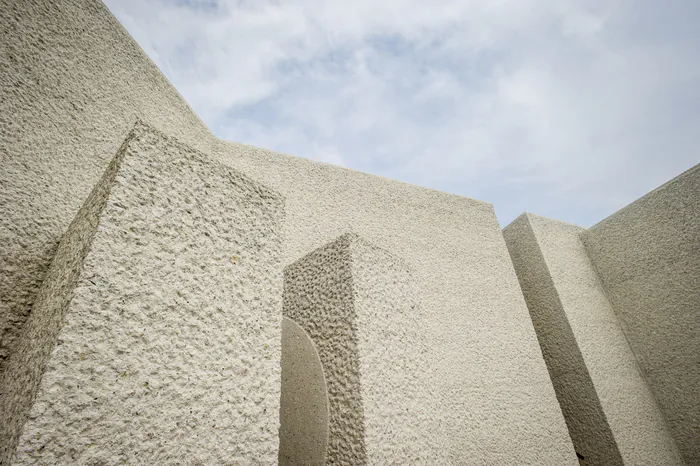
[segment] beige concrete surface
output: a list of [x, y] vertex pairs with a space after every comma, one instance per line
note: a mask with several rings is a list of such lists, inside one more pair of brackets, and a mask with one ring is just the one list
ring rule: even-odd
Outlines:
[[529, 214], [524, 214], [504, 229], [505, 238], [529, 308], [557, 395], [562, 407], [574, 444], [583, 464], [598, 465], [683, 465], [677, 447], [667, 428], [660, 410], [643, 376], [579, 237], [584, 229], [573, 225]]
[[285, 466], [304, 465], [313, 466], [326, 464], [329, 420], [328, 392], [322, 364], [314, 343], [302, 327], [285, 316], [282, 321], [281, 372], [280, 431], [279, 464]]
[[8, 4], [1, 9], [0, 34], [6, 66], [0, 70], [0, 111], [15, 118], [2, 120], [0, 198], [5, 215], [0, 220], [0, 290], [3, 342], [8, 351], [30, 309], [59, 239], [138, 117], [283, 195], [286, 199], [282, 249], [283, 264], [290, 264], [351, 230], [403, 261], [412, 270], [422, 314], [419, 324], [432, 343], [425, 356], [431, 387], [443, 417], [435, 427], [437, 447], [451, 463], [496, 464], [565, 464], [575, 462], [573, 450], [493, 208], [488, 204], [248, 146], [216, 140], [102, 4], [89, 0], [42, 1], [30, 0]]
[[316, 345], [327, 378], [330, 414], [328, 464], [385, 464], [446, 463], [446, 452], [439, 451], [435, 428], [442, 417], [439, 406], [431, 398], [427, 379], [427, 343], [418, 326], [420, 310], [416, 302], [417, 290], [407, 267], [385, 252], [362, 241], [355, 235], [347, 234], [289, 266], [285, 271], [284, 314], [304, 328]]
[[5, 116], [0, 121], [0, 308], [0, 368], [29, 313], [39, 286], [55, 253], [59, 240], [138, 118], [147, 120], [196, 148], [204, 149], [211, 134], [100, 1], [87, 0], [49, 1], [25, 0], [0, 2], [0, 114]]
[[645, 376], [661, 408], [671, 433], [688, 465], [700, 464], [700, 164], [590, 228], [582, 234], [582, 240]]
[[238, 173], [147, 127], [137, 126], [63, 238], [20, 339], [19, 349], [11, 354], [2, 378], [3, 464], [7, 464], [18, 435], [19, 441], [12, 464], [229, 464], [274, 463], [278, 452], [281, 317], [280, 234], [283, 218], [283, 198]]

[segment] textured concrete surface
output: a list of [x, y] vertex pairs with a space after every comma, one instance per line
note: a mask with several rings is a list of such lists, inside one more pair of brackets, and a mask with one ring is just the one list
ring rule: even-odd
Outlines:
[[420, 375], [427, 367], [427, 345], [418, 326], [419, 309], [415, 301], [417, 291], [408, 268], [385, 252], [362, 241], [356, 235], [348, 234], [292, 264], [285, 271], [284, 314], [303, 327], [317, 346], [327, 380], [330, 412], [328, 464], [372, 464], [445, 463], [445, 452], [440, 452], [431, 425], [438, 425], [440, 417], [439, 407], [431, 400], [426, 379]]
[[63, 239], [21, 338], [19, 350], [10, 355], [3, 379], [3, 418], [12, 420], [12, 437], [26, 415], [27, 399], [36, 396], [22, 431], [13, 464], [118, 464], [151, 464], [181, 462], [204, 464], [276, 462], [278, 448], [281, 320], [280, 231], [283, 218], [282, 197], [158, 132], [139, 126], [133, 133]]
[[138, 118], [152, 122], [174, 136], [204, 150], [210, 133], [162, 75], [101, 3], [89, 0], [47, 1], [32, 0], [12, 1], [3, 0], [0, 4], [0, 118], [0, 297], [0, 370], [30, 310], [39, 286], [54, 255], [59, 240]]
[[700, 164], [624, 208], [583, 233], [582, 239], [633, 350], [664, 414], [667, 423], [687, 464], [700, 464]]
[[123, 157], [125, 146], [123, 146], [116, 155], [100, 181], [93, 190], [71, 224], [58, 247], [55, 257], [37, 297], [35, 306], [37, 310], [23, 329], [23, 337], [19, 341], [19, 351], [14, 352], [13, 357], [9, 360], [8, 369], [0, 375], [0, 417], [2, 421], [0, 429], [0, 464], [9, 464], [20, 434], [31, 408], [48, 359], [55, 344], [75, 288], [98, 226], [99, 218], [106, 204], [110, 189], [113, 184]]
[[137, 117], [283, 195], [286, 199], [282, 251], [283, 263], [288, 265], [351, 230], [406, 263], [413, 273], [422, 312], [419, 325], [433, 344], [427, 350], [427, 373], [443, 417], [435, 428], [437, 446], [452, 463], [499, 464], [565, 464], [575, 462], [575, 456], [493, 208], [488, 204], [248, 146], [216, 140], [102, 4], [89, 0], [42, 1], [27, 0], [2, 7], [0, 26], [5, 67], [0, 68], [0, 111], [14, 118], [0, 120], [0, 146], [3, 168], [0, 172], [0, 199], [4, 213], [0, 235], [2, 316], [12, 316], [14, 324], [4, 326], [3, 341], [9, 341], [27, 315], [59, 239], [102, 174]]
[[282, 323], [281, 365], [280, 438], [279, 465], [304, 465], [313, 466], [326, 464], [329, 420], [328, 394], [322, 364], [315, 346], [303, 328], [289, 318], [284, 317]]
[[654, 398], [642, 374], [579, 237], [584, 228], [530, 214], [524, 214], [504, 229], [504, 235], [530, 311], [545, 359], [573, 441], [582, 464], [601, 465], [679, 465], [683, 463]]

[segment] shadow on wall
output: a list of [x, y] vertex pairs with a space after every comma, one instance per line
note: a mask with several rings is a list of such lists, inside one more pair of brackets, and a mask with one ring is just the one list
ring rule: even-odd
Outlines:
[[290, 465], [304, 465], [313, 466], [325, 464], [328, 444], [328, 423], [329, 415], [327, 387], [320, 358], [313, 342], [304, 329], [291, 319], [284, 317], [282, 323], [281, 368], [280, 438], [279, 464], [283, 466]]

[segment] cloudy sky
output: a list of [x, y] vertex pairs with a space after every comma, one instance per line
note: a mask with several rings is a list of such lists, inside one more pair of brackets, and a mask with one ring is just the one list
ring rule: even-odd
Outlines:
[[217, 136], [491, 202], [503, 226], [524, 211], [589, 226], [700, 161], [700, 2], [696, 0], [449, 0], [106, 0], [110, 9]]

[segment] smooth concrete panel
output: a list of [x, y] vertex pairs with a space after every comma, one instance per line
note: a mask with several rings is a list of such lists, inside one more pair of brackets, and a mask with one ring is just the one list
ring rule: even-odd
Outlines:
[[641, 372], [580, 239], [582, 228], [573, 225], [524, 213], [503, 231], [526, 298], [547, 364], [573, 440], [583, 464], [607, 465], [612, 464], [642, 465], [683, 464], [676, 446], [667, 428], [660, 410]]
[[279, 465], [305, 465], [312, 466], [325, 464], [327, 455], [329, 418], [328, 393], [322, 364], [315, 345], [304, 329], [289, 318], [284, 317], [282, 323], [281, 368], [280, 437]]
[[700, 464], [700, 164], [582, 233], [586, 250], [605, 288], [608, 297], [663, 413], [670, 430], [687, 464]]
[[5, 342], [21, 328], [60, 237], [138, 117], [282, 194], [286, 199], [282, 252], [284, 265], [290, 264], [348, 231], [354, 231], [407, 264], [413, 272], [421, 308], [420, 326], [433, 343], [427, 350], [429, 377], [443, 420], [435, 427], [438, 447], [452, 463], [521, 464], [564, 464], [575, 460], [566, 429], [493, 208], [489, 204], [214, 138], [150, 61], [102, 5], [91, 0], [67, 0], [60, 2], [30, 0], [3, 7], [0, 28], [3, 52], [12, 58], [0, 72], [0, 110], [14, 119], [1, 121], [0, 144], [3, 168], [0, 172], [0, 202], [6, 215], [0, 221], [0, 273], [3, 316], [15, 316], [3, 330]]
[[13, 464], [156, 464], [182, 462], [206, 464], [276, 462], [278, 451], [281, 316], [280, 231], [283, 219], [283, 198], [234, 171], [140, 124], [130, 136], [66, 233], [19, 342], [19, 349], [10, 356], [2, 379], [3, 463], [7, 464], [19, 435]]

